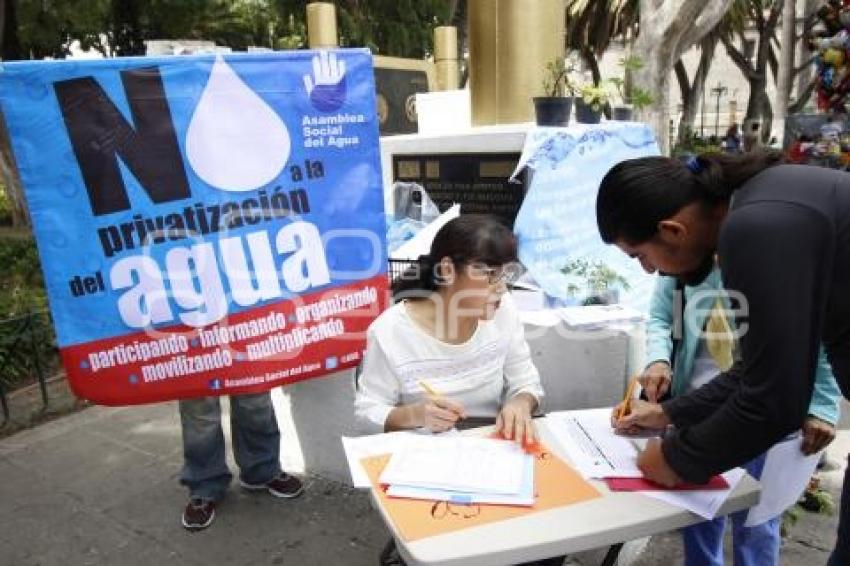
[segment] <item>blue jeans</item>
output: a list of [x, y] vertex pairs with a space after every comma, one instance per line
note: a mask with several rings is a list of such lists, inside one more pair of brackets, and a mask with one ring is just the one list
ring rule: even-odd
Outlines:
[[[759, 525], [748, 527], [744, 526], [749, 510], [744, 510], [732, 514], [733, 553], [735, 566], [769, 566], [778, 564], [781, 536], [781, 515]], [[685, 566], [724, 566], [723, 546], [723, 538], [726, 522], [726, 517], [718, 517], [713, 520], [697, 524], [681, 529], [684, 544]], [[757, 479], [761, 477], [766, 455], [761, 455], [744, 466], [748, 473]]]
[[[219, 397], [206, 397], [179, 401], [184, 451], [184, 464], [179, 482], [189, 488], [191, 497], [216, 502], [222, 498], [232, 478], [226, 463], [224, 434], [222, 430]], [[264, 484], [280, 474], [280, 435], [270, 395], [266, 393], [231, 396], [231, 433], [235, 459], [240, 469], [240, 480], [250, 484]]]
[[848, 455], [848, 467], [845, 472], [840, 504], [840, 512], [836, 543], [834, 550], [829, 559], [827, 566], [845, 566], [850, 564], [850, 455]]

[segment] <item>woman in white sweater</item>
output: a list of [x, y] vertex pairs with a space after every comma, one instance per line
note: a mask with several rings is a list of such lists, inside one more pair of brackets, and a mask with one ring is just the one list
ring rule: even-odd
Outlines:
[[492, 217], [480, 215], [463, 215], [447, 223], [435, 236], [430, 252], [409, 269], [393, 285], [395, 304], [375, 320], [368, 330], [366, 351], [356, 399], [356, 415], [364, 433], [422, 428], [437, 432], [449, 430], [465, 418], [495, 418], [497, 428], [506, 438], [533, 443], [538, 438], [531, 418], [543, 399], [539, 375], [531, 360], [521, 321], [507, 291], [507, 284], [517, 272], [516, 239], [510, 230]]

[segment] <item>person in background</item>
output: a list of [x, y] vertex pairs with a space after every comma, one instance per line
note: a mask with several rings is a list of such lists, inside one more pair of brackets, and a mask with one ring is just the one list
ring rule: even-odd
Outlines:
[[732, 123], [727, 130], [723, 140], [723, 148], [726, 153], [741, 153], [741, 137], [737, 123]]
[[787, 153], [787, 160], [792, 163], [799, 164], [805, 164], [809, 157], [809, 155], [815, 144], [813, 139], [809, 136], [805, 134], [801, 134], [793, 144], [792, 144]]
[[[206, 397], [179, 401], [182, 430], [184, 463], [179, 482], [189, 488], [190, 499], [182, 515], [182, 526], [191, 531], [203, 530], [213, 522], [217, 503], [222, 499], [232, 478], [225, 459], [225, 442], [221, 424], [220, 401], [218, 397]], [[234, 456], [240, 471], [240, 482], [243, 489], [267, 493], [277, 498], [289, 499], [299, 496], [303, 490], [301, 480], [281, 470], [280, 461], [280, 434], [269, 391], [256, 394], [230, 395], [230, 422]]]
[[[638, 379], [649, 402], [655, 403], [666, 396], [675, 397], [695, 390], [707, 383], [719, 373], [730, 369], [734, 360], [734, 336], [729, 297], [724, 293], [719, 268], [715, 267], [702, 284], [688, 287], [673, 277], [663, 276], [658, 277], [651, 302], [647, 327], [647, 359], [652, 361]], [[818, 453], [835, 438], [835, 425], [838, 420], [840, 392], [822, 348], [818, 360], [814, 390], [803, 429], [802, 451], [807, 454]], [[748, 510], [732, 514], [733, 554], [736, 566], [764, 566], [778, 563], [781, 538], [781, 515], [757, 525], [745, 527]], [[724, 565], [723, 542], [726, 517], [718, 518], [681, 529], [684, 546], [684, 566], [720, 566]], [[745, 470], [756, 479], [761, 479], [766, 455], [762, 453], [744, 465]]]

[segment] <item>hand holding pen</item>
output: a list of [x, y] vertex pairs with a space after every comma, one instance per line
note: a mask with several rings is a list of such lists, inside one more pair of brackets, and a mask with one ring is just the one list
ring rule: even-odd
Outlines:
[[418, 383], [427, 394], [427, 399], [418, 405], [418, 420], [421, 426], [435, 432], [443, 432], [455, 427], [456, 423], [465, 417], [465, 410], [462, 404], [444, 396], [423, 380]]

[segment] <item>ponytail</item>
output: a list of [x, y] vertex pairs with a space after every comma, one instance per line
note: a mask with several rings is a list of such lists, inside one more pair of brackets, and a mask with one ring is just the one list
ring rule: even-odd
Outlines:
[[435, 291], [438, 287], [436, 274], [435, 271], [436, 263], [429, 254], [423, 254], [403, 271], [397, 278], [393, 280], [391, 287], [393, 297], [397, 299], [403, 298], [402, 295], [412, 295], [417, 293]]
[[[704, 190], [706, 200], [711, 201], [728, 200], [735, 191], [760, 172], [783, 161], [782, 153], [774, 151], [757, 151], [740, 155], [724, 153], [713, 153], [694, 156], [686, 163], [695, 174], [698, 182]], [[695, 172], [690, 165], [691, 159], [698, 165]]]

